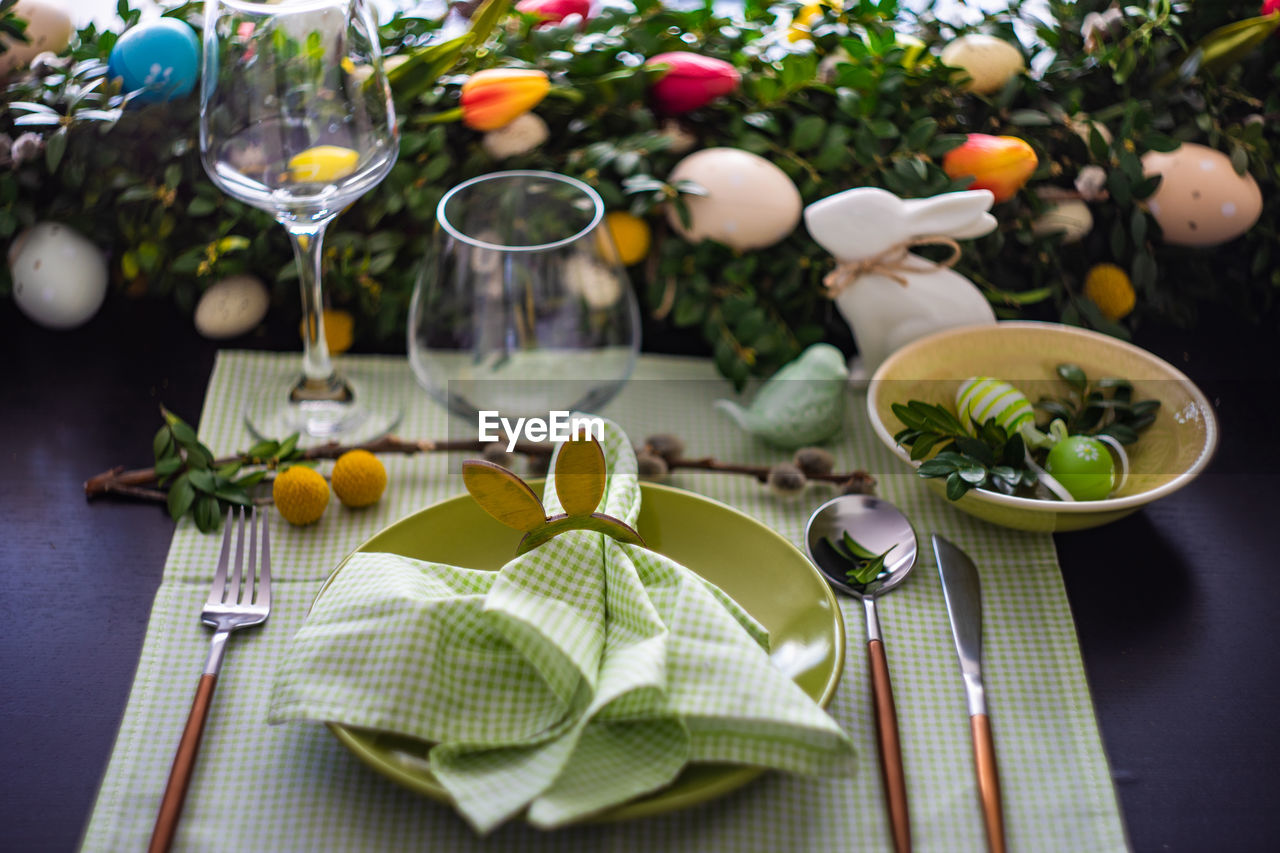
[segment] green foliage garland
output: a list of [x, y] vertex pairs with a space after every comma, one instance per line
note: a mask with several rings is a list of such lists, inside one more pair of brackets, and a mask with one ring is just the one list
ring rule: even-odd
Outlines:
[[[608, 4], [584, 25], [536, 26], [533, 17], [511, 13], [482, 48], [442, 57], [437, 52], [393, 75], [401, 118], [402, 156], [388, 179], [334, 223], [327, 245], [326, 288], [332, 303], [356, 315], [356, 339], [372, 346], [398, 345], [436, 203], [449, 185], [499, 168], [544, 168], [579, 176], [597, 187], [609, 206], [646, 216], [655, 233], [654, 249], [631, 273], [653, 329], [668, 336], [700, 334], [724, 374], [736, 381], [769, 373], [816, 339], [847, 341], [847, 330], [819, 289], [832, 262], [801, 227], [772, 249], [740, 254], [718, 244], [690, 245], [666, 229], [661, 206], [680, 202], [666, 178], [679, 160], [667, 125], [648, 107], [646, 57], [668, 50], [691, 50], [731, 61], [744, 75], [739, 91], [679, 119], [701, 147], [732, 146], [759, 153], [789, 173], [807, 203], [854, 186], [879, 186], [909, 198], [961, 188], [940, 170], [941, 156], [971, 132], [1018, 135], [1035, 147], [1041, 163], [1026, 190], [994, 210], [1001, 223], [996, 233], [969, 243], [957, 269], [983, 287], [1001, 315], [1056, 317], [1123, 336], [1146, 316], [1189, 323], [1204, 303], [1227, 303], [1251, 320], [1274, 315], [1280, 271], [1272, 261], [1278, 222], [1274, 152], [1280, 130], [1280, 41], [1255, 24], [1245, 32], [1218, 29], [1259, 13], [1251, 4], [1181, 3], [1163, 0], [1135, 4], [1089, 51], [1080, 29], [1086, 14], [1105, 11], [1107, 0], [1049, 1], [1054, 23], [1035, 19], [1020, 2], [972, 27], [958, 28], [888, 0], [849, 0], [812, 23], [813, 40], [786, 38], [796, 2], [768, 6], [753, 0], [728, 18], [710, 8], [676, 11], [655, 0], [634, 0], [634, 5]], [[190, 312], [201, 292], [222, 276], [251, 270], [273, 284], [275, 310], [297, 312], [296, 269], [282, 231], [263, 214], [219, 193], [199, 166], [196, 96], [169, 104], [133, 108], [105, 77], [105, 61], [118, 35], [89, 26], [64, 53], [8, 80], [0, 129], [15, 145], [0, 144], [0, 239], [42, 218], [70, 223], [110, 252], [115, 288], [128, 296], [165, 296]], [[1143, 176], [1139, 156], [1147, 150], [1169, 150], [1185, 139], [1219, 148], [1257, 179], [1265, 195], [1263, 217], [1247, 236], [1213, 251], [1166, 246], [1141, 202], [1158, 184]], [[467, 73], [490, 66], [535, 66], [552, 76], [553, 92], [535, 111], [551, 126], [550, 141], [528, 154], [496, 162], [480, 146], [482, 135], [448, 119]], [[992, 96], [969, 95], [936, 56], [944, 44], [963, 32], [982, 30], [1018, 45], [1015, 29], [1023, 33], [1032, 74], [1018, 77]], [[1044, 189], [1070, 190], [1082, 167], [1104, 168], [1109, 199], [1089, 203], [1096, 225], [1083, 243], [1063, 248], [1057, 236], [1034, 236], [1030, 223], [1047, 205]], [[1126, 268], [1138, 295], [1138, 310], [1122, 325], [1106, 319], [1082, 293], [1085, 272], [1100, 261]], [[459, 24], [401, 15], [382, 28], [388, 56], [456, 37]], [[184, 3], [165, 12], [199, 25], [199, 3]], [[896, 35], [909, 32], [928, 45], [918, 59]], [[120, 0], [120, 16], [131, 26], [140, 14]], [[6, 270], [0, 277], [0, 296], [11, 290]]]

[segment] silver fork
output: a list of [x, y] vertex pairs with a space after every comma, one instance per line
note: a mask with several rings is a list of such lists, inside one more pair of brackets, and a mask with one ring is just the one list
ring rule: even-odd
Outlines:
[[[246, 568], [245, 513], [241, 506], [237, 528], [234, 568], [228, 583], [228, 569], [231, 562], [232, 521], [234, 510], [228, 511], [221, 550], [218, 560], [212, 589], [201, 614], [203, 624], [215, 628], [210, 650], [172, 767], [149, 848], [149, 853], [167, 852], [172, 842], [187, 790], [229, 635], [237, 629], [263, 623], [269, 617], [271, 588], [267, 513], [253, 510], [249, 518], [249, 542]], [[259, 548], [259, 526], [262, 530]]]

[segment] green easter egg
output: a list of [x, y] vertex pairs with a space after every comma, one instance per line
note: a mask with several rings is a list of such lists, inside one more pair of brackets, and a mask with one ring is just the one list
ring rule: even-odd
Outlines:
[[964, 381], [957, 391], [956, 399], [957, 413], [962, 425], [969, 431], [973, 431], [972, 421], [983, 424], [992, 417], [1010, 436], [1026, 425], [1034, 425], [1034, 410], [1025, 395], [1009, 383], [989, 377], [973, 377]]
[[1116, 478], [1115, 465], [1109, 450], [1103, 442], [1089, 436], [1070, 436], [1057, 443], [1049, 452], [1045, 468], [1076, 500], [1098, 500], [1106, 498], [1114, 487]]

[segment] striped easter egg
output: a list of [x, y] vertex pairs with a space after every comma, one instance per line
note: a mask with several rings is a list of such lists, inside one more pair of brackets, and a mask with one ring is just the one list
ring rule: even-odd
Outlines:
[[972, 432], [972, 421], [983, 424], [992, 417], [1010, 435], [1028, 425], [1034, 425], [1034, 411], [1029, 401], [1023, 393], [1009, 383], [989, 377], [973, 377], [963, 382], [957, 392], [956, 400], [957, 414], [962, 424]]

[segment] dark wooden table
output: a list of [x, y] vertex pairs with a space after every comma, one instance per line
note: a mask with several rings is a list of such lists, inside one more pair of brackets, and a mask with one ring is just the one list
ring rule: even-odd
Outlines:
[[[1102, 731], [1134, 849], [1141, 851], [1268, 851], [1276, 849], [1280, 834], [1280, 583], [1273, 536], [1280, 528], [1280, 487], [1272, 427], [1280, 424], [1277, 335], [1207, 320], [1196, 333], [1152, 329], [1138, 339], [1196, 379], [1218, 408], [1224, 440], [1210, 472], [1177, 494], [1107, 528], [1056, 537]], [[160, 506], [114, 501], [86, 502], [81, 487], [87, 477], [115, 464], [146, 464], [160, 401], [195, 423], [217, 346], [198, 337], [169, 306], [113, 301], [89, 325], [68, 333], [33, 327], [6, 301], [0, 303], [0, 424], [3, 472], [0, 476], [0, 735], [5, 772], [0, 775], [0, 823], [5, 850], [67, 850], [77, 846], [122, 715], [173, 527]], [[234, 341], [235, 346], [267, 346], [266, 338]]]

